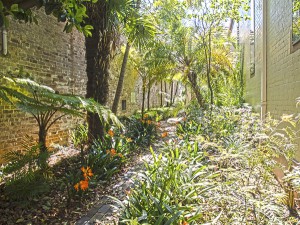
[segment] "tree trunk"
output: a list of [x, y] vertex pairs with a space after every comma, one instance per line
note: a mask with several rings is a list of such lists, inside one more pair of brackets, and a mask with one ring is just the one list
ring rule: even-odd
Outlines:
[[160, 98], [161, 104], [160, 104], [162, 108], [163, 106], [163, 82], [161, 79], [161, 89]]
[[176, 81], [176, 85], [175, 92], [173, 98], [173, 102], [172, 102], [174, 105], [176, 95], [177, 95], [179, 83], [177, 82]]
[[197, 84], [197, 74], [194, 72], [189, 72], [188, 74], [188, 78], [189, 82], [191, 85], [193, 91], [196, 96], [197, 101], [200, 106], [201, 107], [203, 108], [204, 107], [204, 103], [202, 94], [200, 92], [199, 88]]
[[172, 106], [173, 100], [173, 80], [171, 83], [170, 99], [170, 106]]
[[211, 51], [212, 47], [211, 46], [212, 42], [211, 37], [211, 33], [209, 33], [208, 47], [205, 48], [205, 53], [207, 62], [206, 65], [207, 66], [206, 73], [208, 85], [210, 92], [210, 98], [211, 110], [212, 108], [214, 96], [213, 90], [211, 82], [211, 65], [212, 55]]
[[[109, 71], [111, 60], [111, 56], [113, 37], [113, 33], [110, 27], [108, 20], [107, 5], [106, 1], [99, 1], [94, 4], [90, 3], [86, 3], [87, 9], [88, 19], [86, 19], [86, 23], [93, 26], [92, 37], [86, 37], [85, 40], [86, 52], [87, 68], [86, 68], [88, 80], [87, 83], [87, 91], [86, 98], [92, 98], [99, 103], [106, 106], [109, 92]], [[89, 112], [87, 115], [87, 119], [89, 134], [89, 140], [90, 144], [96, 137], [102, 139], [104, 135], [104, 125], [97, 114]]]
[[141, 110], [142, 118], [144, 117], [145, 105], [145, 101], [146, 87], [146, 78], [142, 78], [142, 84], [143, 82], [142, 87], [142, 108]]
[[151, 81], [149, 77], [148, 83], [148, 87], [147, 100], [147, 108], [149, 112], [150, 109], [150, 101], [151, 87]]
[[120, 74], [116, 91], [113, 104], [112, 107], [112, 112], [116, 114], [117, 114], [118, 106], [122, 91], [123, 87], [123, 85], [126, 69], [126, 65], [127, 65], [130, 48], [131, 47], [129, 43], [130, 42], [127, 42], [125, 51], [124, 55], [121, 69]]
[[40, 152], [39, 153], [39, 164], [41, 169], [44, 170], [46, 167], [47, 169], [47, 160], [48, 150], [46, 146], [46, 140], [47, 132], [45, 127], [41, 126], [39, 128], [38, 138], [39, 148]]
[[[165, 89], [165, 94], [167, 98], [167, 85], [165, 81], [164, 83]], [[166, 106], [168, 107], [169, 105], [168, 99], [167, 102]]]

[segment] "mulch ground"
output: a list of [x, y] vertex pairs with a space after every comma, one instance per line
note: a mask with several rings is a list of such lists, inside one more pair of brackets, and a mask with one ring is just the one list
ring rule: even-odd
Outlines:
[[[66, 190], [62, 189], [56, 180], [51, 181], [50, 187], [50, 191], [44, 195], [27, 202], [14, 201], [8, 198], [4, 191], [4, 185], [2, 184], [0, 188], [0, 224], [6, 225], [17, 224], [60, 224], [73, 224], [85, 214], [93, 205], [97, 203], [102, 196], [108, 194], [109, 190], [105, 189], [111, 183], [118, 180], [120, 175], [128, 170], [135, 162], [138, 156], [137, 153], [129, 156], [127, 163], [122, 167], [119, 173], [114, 175], [109, 181], [103, 181], [96, 186], [90, 186], [87, 193], [85, 194], [83, 198], [76, 198], [67, 205], [67, 195]], [[80, 166], [79, 153], [76, 149], [68, 147], [62, 149], [52, 156], [50, 160], [53, 167], [52, 171], [55, 177], [59, 178], [64, 176], [68, 170], [70, 170]]]
[[[108, 195], [115, 196], [115, 190], [110, 190], [111, 187], [122, 179], [122, 175], [139, 163], [140, 163], [140, 156], [146, 152], [135, 152], [127, 156], [127, 160], [118, 173], [113, 176], [109, 181], [101, 181], [96, 184], [98, 185], [90, 186], [87, 193], [81, 198], [74, 198], [68, 205], [67, 200], [67, 192], [59, 184], [58, 179], [64, 177], [67, 172], [76, 168], [80, 168], [81, 163], [80, 162], [79, 151], [72, 147], [68, 147], [62, 148], [50, 157], [49, 163], [52, 167], [52, 171], [54, 179], [51, 182], [49, 192], [28, 202], [13, 201], [5, 194], [4, 189], [5, 186], [0, 184], [0, 225], [30, 224], [34, 225], [51, 224], [51, 225], [74, 224], [100, 201], [103, 196]], [[175, 133], [175, 125], [171, 126], [167, 122], [163, 121], [159, 130], [159, 134], [166, 131], [171, 133]], [[168, 136], [164, 141], [169, 140]], [[175, 124], [173, 121], [170, 122]]]

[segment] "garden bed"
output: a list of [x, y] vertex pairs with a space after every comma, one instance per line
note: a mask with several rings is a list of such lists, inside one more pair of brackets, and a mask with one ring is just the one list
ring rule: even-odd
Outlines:
[[[52, 171], [55, 178], [50, 184], [50, 191], [41, 196], [34, 198], [30, 202], [26, 201], [23, 202], [10, 200], [5, 194], [3, 188], [0, 191], [0, 224], [73, 224], [78, 220], [92, 207], [100, 200], [103, 195], [111, 194], [110, 190], [107, 190], [106, 187], [119, 180], [120, 175], [130, 168], [136, 161], [139, 154], [134, 154], [128, 155], [128, 160], [121, 168], [119, 173], [115, 174], [109, 181], [103, 181], [100, 183], [90, 185], [89, 189], [82, 198], [74, 198], [68, 206], [67, 203], [67, 194], [65, 190], [60, 187], [60, 179], [69, 171], [77, 167], [80, 163], [79, 151], [73, 148], [65, 148], [50, 157], [50, 161], [55, 160]], [[64, 158], [66, 153], [69, 158]]]

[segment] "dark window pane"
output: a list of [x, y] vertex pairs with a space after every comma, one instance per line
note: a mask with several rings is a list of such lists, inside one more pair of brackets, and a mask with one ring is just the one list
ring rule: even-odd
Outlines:
[[122, 110], [126, 110], [126, 100], [122, 100]]

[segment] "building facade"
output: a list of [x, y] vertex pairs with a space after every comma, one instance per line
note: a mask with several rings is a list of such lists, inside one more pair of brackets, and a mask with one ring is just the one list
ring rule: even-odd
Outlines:
[[[300, 18], [299, 9], [294, 7], [297, 0], [252, 0], [251, 9], [252, 21], [248, 21], [240, 25], [240, 35], [244, 58], [245, 90], [246, 101], [252, 105], [256, 111], [260, 112], [263, 117], [268, 112], [276, 118], [280, 118], [284, 114], [294, 114], [300, 112], [299, 107], [296, 107], [296, 100], [300, 95], [300, 38], [298, 24], [298, 19]], [[296, 158], [300, 161], [300, 151], [298, 151]]]

